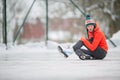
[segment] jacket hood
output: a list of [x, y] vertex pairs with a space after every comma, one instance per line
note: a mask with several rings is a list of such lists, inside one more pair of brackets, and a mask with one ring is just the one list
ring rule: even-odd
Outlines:
[[96, 22], [96, 27], [95, 25], [94, 32], [95, 32], [99, 30], [100, 30], [98, 22]]

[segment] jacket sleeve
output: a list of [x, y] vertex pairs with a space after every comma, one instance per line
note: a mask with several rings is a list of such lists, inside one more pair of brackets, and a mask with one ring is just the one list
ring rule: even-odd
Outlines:
[[[102, 35], [100, 33], [96, 33], [96, 35], [94, 35], [94, 38], [92, 43], [91, 43], [86, 39], [83, 40], [84, 45], [89, 49], [92, 51], [94, 51], [98, 46], [102, 38]], [[99, 34], [99, 35], [98, 36], [98, 34]]]

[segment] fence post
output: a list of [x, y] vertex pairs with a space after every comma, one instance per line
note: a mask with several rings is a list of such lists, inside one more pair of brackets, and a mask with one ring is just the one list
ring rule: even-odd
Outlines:
[[6, 16], [7, 12], [6, 9], [7, 11], [6, 7], [7, 9], [6, 4], [6, 0], [3, 0], [3, 9], [4, 7], [3, 12], [4, 24], [3, 22], [4, 29], [3, 34], [4, 38], [3, 36], [4, 40], [3, 38], [3, 43], [5, 43], [7, 49], [7, 14]]
[[45, 43], [47, 46], [48, 36], [48, 0], [46, 0], [46, 38]]

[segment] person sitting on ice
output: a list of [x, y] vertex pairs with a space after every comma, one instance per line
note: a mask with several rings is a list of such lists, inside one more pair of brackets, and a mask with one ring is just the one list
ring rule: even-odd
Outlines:
[[[98, 23], [96, 22], [92, 19], [91, 19], [90, 15], [87, 15], [86, 18], [85, 25], [87, 30], [88, 38], [83, 38], [85, 37], [80, 38], [80, 39], [73, 47], [74, 52], [75, 52], [80, 59], [84, 60], [88, 59], [86, 60], [91, 59], [104, 59], [107, 53], [108, 49], [108, 47], [104, 33], [103, 33], [99, 27]], [[84, 45], [87, 49], [87, 50], [80, 48]]]

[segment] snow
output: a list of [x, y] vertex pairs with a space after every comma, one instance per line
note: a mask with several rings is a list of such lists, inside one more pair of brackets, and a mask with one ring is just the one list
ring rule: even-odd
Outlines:
[[[120, 39], [119, 34], [120, 36], [120, 31], [116, 32], [112, 37], [111, 39], [118, 47], [120, 44]], [[108, 41], [109, 48], [113, 48], [115, 46], [112, 45], [110, 45], [112, 44]]]
[[117, 47], [114, 48], [108, 40], [109, 48], [109, 50], [107, 55], [105, 59], [103, 60], [80, 60], [74, 53], [69, 56], [68, 58], [64, 58], [64, 56], [60, 53], [58, 52], [57, 47], [59, 45], [61, 45], [66, 48], [70, 48], [71, 49], [73, 44], [75, 43], [59, 43], [51, 41], [48, 41], [48, 45], [46, 46], [45, 47], [45, 42], [37, 42], [18, 45], [14, 45], [8, 44], [8, 48], [6, 51], [6, 47], [4, 44], [0, 44], [0, 80], [89, 80], [119, 80], [120, 78], [120, 55], [120, 38], [118, 38], [118, 36], [120, 33], [120, 31], [113, 35], [114, 36], [110, 39], [113, 40], [115, 40], [114, 41], [117, 46]]

